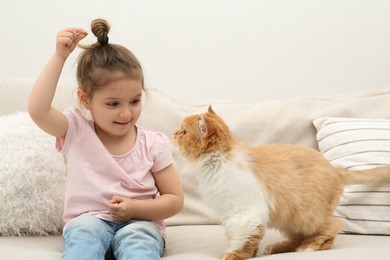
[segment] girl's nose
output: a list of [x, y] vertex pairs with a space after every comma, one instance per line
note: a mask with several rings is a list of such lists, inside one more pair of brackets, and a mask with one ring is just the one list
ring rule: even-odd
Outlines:
[[131, 114], [132, 114], [130, 109], [128, 108], [123, 109], [120, 113], [120, 117], [125, 118], [131, 116]]

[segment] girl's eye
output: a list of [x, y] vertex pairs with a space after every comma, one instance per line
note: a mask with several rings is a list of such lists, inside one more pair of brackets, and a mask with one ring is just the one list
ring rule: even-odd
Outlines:
[[116, 106], [120, 103], [118, 102], [110, 102], [106, 104], [109, 105], [107, 106], [114, 107]]
[[137, 104], [142, 100], [139, 99], [138, 99], [131, 101], [131, 104]]

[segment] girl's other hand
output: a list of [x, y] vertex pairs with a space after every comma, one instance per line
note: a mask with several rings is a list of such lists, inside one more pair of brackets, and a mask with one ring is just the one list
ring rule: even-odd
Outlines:
[[56, 44], [56, 51], [57, 55], [65, 59], [66, 59], [75, 48], [79, 42], [80, 41], [85, 38], [88, 34], [84, 29], [80, 28], [68, 28], [63, 30], [62, 30], [57, 33]]
[[132, 214], [134, 209], [133, 208], [133, 203], [134, 201], [128, 198], [123, 197], [119, 196], [113, 196], [111, 200], [109, 201], [108, 208], [111, 215], [114, 221], [121, 222], [125, 222], [131, 220], [133, 216]]

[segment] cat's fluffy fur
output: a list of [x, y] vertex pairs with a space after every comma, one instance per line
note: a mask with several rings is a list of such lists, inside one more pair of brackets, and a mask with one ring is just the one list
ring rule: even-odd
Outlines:
[[256, 255], [259, 244], [265, 233], [266, 227], [277, 228], [287, 237], [285, 241], [267, 246], [263, 254], [270, 254], [294, 251], [311, 251], [331, 249], [335, 236], [341, 230], [341, 223], [333, 217], [333, 212], [345, 185], [352, 184], [377, 184], [390, 181], [390, 166], [360, 171], [351, 171], [334, 167], [316, 150], [300, 146], [280, 144], [271, 144], [253, 147], [235, 138], [223, 120], [209, 106], [209, 111], [203, 114], [189, 116], [184, 119], [180, 130], [176, 131], [173, 136], [173, 143], [179, 152], [191, 165], [198, 177], [200, 191], [205, 202], [214, 209], [224, 224], [229, 241], [229, 248], [221, 259], [246, 259]]

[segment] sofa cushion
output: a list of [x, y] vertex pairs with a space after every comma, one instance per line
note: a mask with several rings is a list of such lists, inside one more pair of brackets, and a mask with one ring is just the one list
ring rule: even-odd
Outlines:
[[61, 231], [63, 224], [62, 218], [66, 168], [64, 159], [55, 149], [54, 138], [48, 135], [38, 128], [32, 121], [26, 112], [20, 112], [16, 114], [5, 116], [0, 116], [0, 181], [1, 185], [0, 194], [0, 235], [6, 236], [13, 235], [46, 235], [52, 233], [56, 234]]
[[[298, 252], [278, 254], [267, 256], [262, 255], [263, 248], [270, 244], [281, 241], [283, 238], [276, 230], [268, 230], [260, 245], [260, 249], [256, 257], [251, 259], [262, 260], [284, 260], [288, 259], [295, 260], [320, 260], [341, 259], [366, 260], [370, 259], [377, 260], [381, 259], [384, 260], [388, 259], [390, 254], [390, 236], [347, 235], [342, 233], [336, 237], [334, 245], [331, 250], [318, 251], [314, 252]], [[215, 260], [219, 259], [227, 248], [227, 240], [223, 227], [218, 225], [185, 225], [183, 226], [173, 226], [167, 228], [167, 241], [162, 260]], [[31, 236], [29, 237], [0, 237], [0, 259], [35, 260], [60, 260], [62, 255], [61, 236], [53, 236], [43, 237]]]
[[[359, 259], [364, 260], [368, 260], [389, 259], [390, 249], [389, 245], [390, 241], [390, 236], [349, 235], [343, 234], [336, 236], [335, 242], [331, 250], [327, 250], [311, 252], [295, 252], [271, 255], [267, 256], [262, 254], [264, 247], [274, 243], [282, 241], [283, 237], [276, 231], [271, 229], [266, 232], [263, 240], [261, 241], [257, 257], [250, 259], [265, 260], [324, 260], [355, 260]], [[166, 250], [162, 259], [167, 260], [214, 260], [219, 259], [227, 248], [227, 240], [224, 229], [220, 226], [216, 225], [193, 225], [189, 226], [176, 226], [167, 228], [168, 237]]]
[[[390, 120], [382, 120], [351, 118], [333, 118], [325, 117], [313, 121], [318, 131], [317, 136], [320, 150], [324, 155], [333, 165], [353, 170], [365, 169], [383, 165], [390, 164]], [[365, 234], [375, 234], [390, 235], [390, 184], [382, 184], [378, 186], [358, 185], [350, 185], [345, 187], [344, 192], [336, 209], [335, 216], [341, 219], [344, 224], [343, 232]]]

